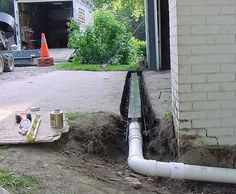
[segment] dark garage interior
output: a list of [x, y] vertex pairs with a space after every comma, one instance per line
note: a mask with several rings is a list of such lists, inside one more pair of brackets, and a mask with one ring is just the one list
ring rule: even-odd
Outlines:
[[67, 47], [68, 41], [68, 28], [67, 24], [71, 17], [73, 17], [73, 8], [72, 1], [67, 1], [63, 2], [51, 2], [29, 3], [23, 3], [19, 4], [19, 12], [20, 22], [21, 30], [20, 28], [22, 45], [23, 49], [29, 49], [40, 48], [41, 37], [41, 33], [45, 33], [46, 35], [48, 46], [51, 48], [63, 48]]

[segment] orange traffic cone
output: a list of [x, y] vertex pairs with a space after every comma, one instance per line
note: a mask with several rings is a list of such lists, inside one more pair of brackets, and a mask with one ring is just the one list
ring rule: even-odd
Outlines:
[[46, 38], [44, 33], [42, 33], [41, 38], [41, 57], [49, 57], [48, 44], [47, 46]]
[[54, 64], [54, 60], [53, 58], [49, 56], [49, 52], [48, 47], [46, 40], [45, 35], [46, 34], [42, 33], [41, 41], [41, 45], [40, 54], [41, 55], [39, 59], [38, 60], [38, 66], [40, 67], [44, 67], [53, 66]]

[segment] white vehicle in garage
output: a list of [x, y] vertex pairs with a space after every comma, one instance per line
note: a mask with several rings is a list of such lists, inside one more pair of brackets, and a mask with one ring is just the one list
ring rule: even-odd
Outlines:
[[14, 60], [14, 58], [11, 51], [12, 48], [15, 47], [14, 40], [14, 18], [8, 14], [1, 12], [0, 13], [0, 75], [3, 71], [8, 72], [14, 71], [13, 70], [15, 65]]

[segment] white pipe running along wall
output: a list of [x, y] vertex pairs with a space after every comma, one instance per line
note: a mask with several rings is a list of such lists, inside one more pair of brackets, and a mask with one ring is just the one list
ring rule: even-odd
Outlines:
[[173, 178], [178, 179], [183, 179], [201, 181], [217, 182], [228, 183], [236, 183], [236, 169], [219, 168], [211, 167], [199, 166], [191, 165], [187, 165], [183, 163], [174, 163], [160, 162], [153, 160], [148, 160], [144, 159], [143, 155], [142, 144], [142, 139], [141, 128], [139, 122], [135, 121], [129, 124], [129, 153], [128, 164], [131, 169], [140, 174], [148, 176], [156, 176]]

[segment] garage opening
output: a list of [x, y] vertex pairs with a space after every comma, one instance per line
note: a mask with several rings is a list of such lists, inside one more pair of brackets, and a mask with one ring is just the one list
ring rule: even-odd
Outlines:
[[19, 8], [20, 32], [22, 49], [33, 49], [40, 48], [41, 38], [41, 32], [46, 34], [47, 41], [49, 48], [66, 48], [68, 43], [68, 28], [67, 24], [69, 20], [73, 17], [73, 5], [72, 1], [67, 1], [63, 2], [61, 1], [59, 2], [51, 2], [23, 3], [19, 3]]

